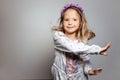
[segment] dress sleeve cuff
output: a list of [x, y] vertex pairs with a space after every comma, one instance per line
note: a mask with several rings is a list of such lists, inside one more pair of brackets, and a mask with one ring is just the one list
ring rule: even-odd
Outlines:
[[89, 61], [85, 63], [84, 69], [84, 73], [88, 75], [89, 73], [88, 74], [89, 70], [93, 69], [92, 68], [92, 65], [90, 61]]

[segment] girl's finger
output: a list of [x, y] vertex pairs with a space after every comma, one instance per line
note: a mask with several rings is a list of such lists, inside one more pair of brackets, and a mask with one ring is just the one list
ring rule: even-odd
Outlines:
[[100, 53], [105, 56], [109, 55], [105, 52]]

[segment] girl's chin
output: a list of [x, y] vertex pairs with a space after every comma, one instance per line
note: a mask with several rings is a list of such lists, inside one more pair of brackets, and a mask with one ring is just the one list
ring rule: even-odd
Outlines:
[[73, 34], [77, 32], [74, 31], [69, 31], [65, 33], [69, 34]]

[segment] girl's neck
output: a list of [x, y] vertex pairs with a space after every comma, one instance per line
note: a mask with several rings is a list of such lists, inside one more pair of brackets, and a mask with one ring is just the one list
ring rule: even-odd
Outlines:
[[71, 34], [65, 33], [65, 35], [73, 41], [77, 40], [76, 34], [75, 33]]

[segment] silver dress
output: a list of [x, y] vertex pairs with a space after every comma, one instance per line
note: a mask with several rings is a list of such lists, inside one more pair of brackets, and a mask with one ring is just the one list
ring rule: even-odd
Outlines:
[[[99, 54], [99, 53], [101, 49], [102, 48], [97, 45], [92, 45], [90, 46], [85, 44], [78, 40], [73, 41], [67, 37], [66, 37], [64, 33], [60, 31], [56, 31], [54, 34], [53, 38], [54, 40], [55, 57], [53, 64], [51, 68], [51, 72], [54, 80], [88, 80], [88, 71], [93, 68], [92, 67], [90, 60], [89, 54], [97, 54], [95, 55]], [[71, 53], [79, 57], [79, 60], [77, 57], [77, 64], [76, 62], [77, 69], [74, 73], [68, 74], [67, 74], [65, 70], [66, 66], [66, 53]]]

